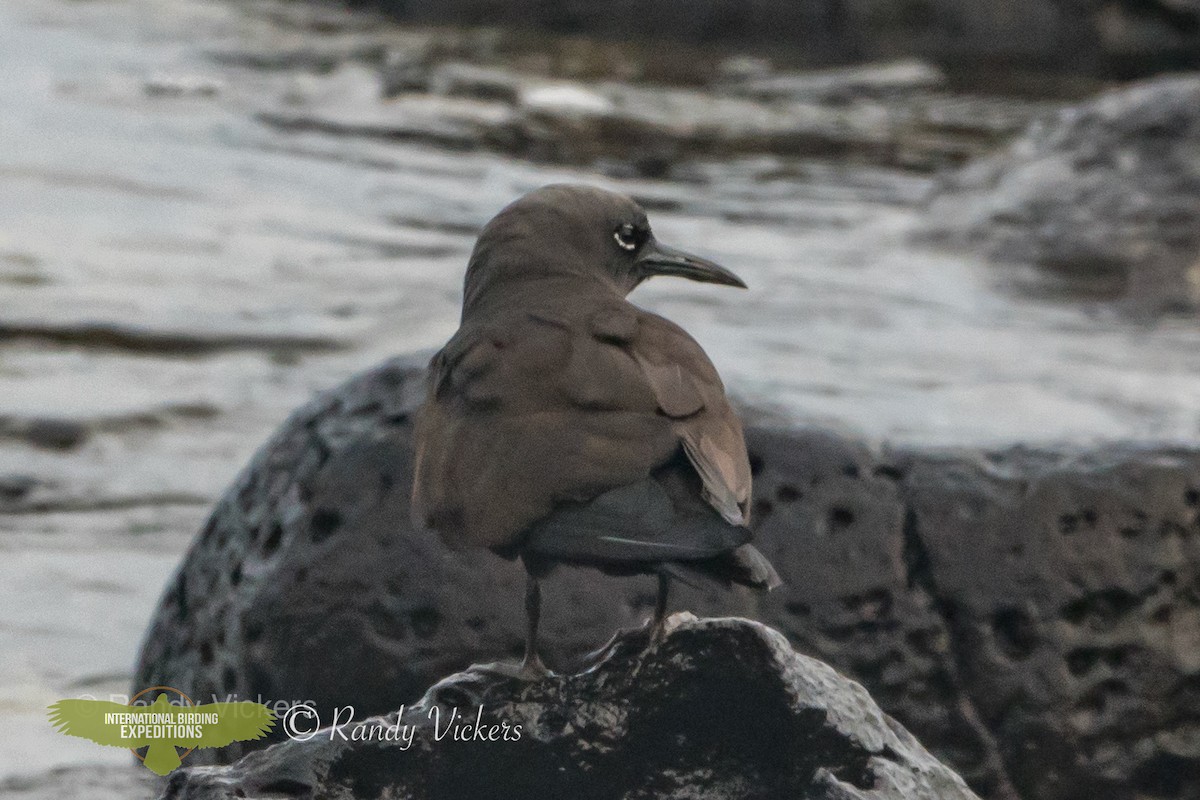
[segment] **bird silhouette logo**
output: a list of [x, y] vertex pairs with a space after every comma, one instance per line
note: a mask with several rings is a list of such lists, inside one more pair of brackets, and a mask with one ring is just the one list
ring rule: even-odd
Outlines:
[[[219, 748], [237, 741], [257, 740], [265, 736], [274, 725], [275, 714], [262, 703], [245, 701], [219, 702], [196, 705], [183, 693], [168, 687], [153, 687], [135, 695], [128, 705], [92, 699], [64, 699], [49, 706], [49, 721], [61, 733], [87, 739], [102, 745], [130, 748], [157, 775], [166, 775], [181, 765], [181, 759], [197, 748]], [[133, 705], [140, 696], [155, 690], [161, 691], [152, 704]], [[174, 692], [186, 701], [187, 705], [174, 705], [168, 701], [166, 692]], [[136, 752], [141, 748], [146, 748], [144, 756]], [[176, 748], [186, 749], [181, 757]]]

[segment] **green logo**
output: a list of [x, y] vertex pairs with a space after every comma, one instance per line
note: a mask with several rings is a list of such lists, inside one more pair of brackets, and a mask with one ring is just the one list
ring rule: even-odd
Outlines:
[[[68, 699], [59, 701], [49, 707], [50, 722], [59, 732], [88, 739], [102, 745], [130, 748], [156, 774], [165, 775], [181, 765], [181, 757], [175, 748], [185, 748], [184, 758], [195, 748], [214, 748], [226, 746], [234, 742], [260, 739], [273, 727], [275, 714], [262, 703], [245, 701], [209, 703], [197, 706], [183, 693], [169, 687], [152, 687], [134, 696], [128, 705], [113, 702], [87, 699]], [[169, 703], [166, 693], [160, 693], [151, 705], [134, 705], [138, 698], [150, 691], [173, 692], [186, 701], [186, 706]], [[138, 748], [147, 748], [144, 757], [136, 752]]]

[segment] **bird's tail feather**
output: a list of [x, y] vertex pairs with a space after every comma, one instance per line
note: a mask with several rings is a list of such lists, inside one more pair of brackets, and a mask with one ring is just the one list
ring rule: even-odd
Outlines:
[[751, 544], [744, 544], [730, 551], [708, 559], [689, 561], [664, 562], [659, 566], [660, 571], [694, 588], [703, 588], [715, 585], [723, 589], [734, 583], [765, 591], [773, 590], [782, 584], [782, 580], [765, 556]]

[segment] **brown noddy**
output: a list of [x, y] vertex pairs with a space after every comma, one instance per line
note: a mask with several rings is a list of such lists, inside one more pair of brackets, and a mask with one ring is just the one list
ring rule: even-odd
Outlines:
[[531, 192], [505, 208], [484, 227], [467, 265], [460, 329], [431, 360], [426, 400], [416, 420], [413, 513], [416, 524], [438, 531], [451, 547], [486, 547], [507, 558], [521, 557], [527, 570], [528, 631], [522, 676], [545, 674], [536, 643], [540, 603], [539, 580], [554, 563], [592, 566], [611, 574], [657, 573], [660, 587], [650, 641], [661, 632], [671, 578], [771, 589], [781, 582], [767, 559], [750, 544], [751, 471], [740, 421], [728, 403], [720, 377], [700, 345], [678, 325], [627, 302], [626, 295], [647, 278], [663, 275], [744, 288], [746, 284], [724, 267], [657, 242], [642, 207], [624, 195], [580, 185], [552, 185]]

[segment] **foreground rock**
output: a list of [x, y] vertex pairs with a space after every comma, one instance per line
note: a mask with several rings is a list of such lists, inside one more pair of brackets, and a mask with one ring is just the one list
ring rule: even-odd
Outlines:
[[1038, 265], [1067, 290], [1120, 301], [1135, 312], [1200, 309], [1200, 77], [1162, 78], [1105, 94], [1090, 102], [1043, 118], [1001, 154], [969, 165], [945, 184], [929, 210], [934, 236], [952, 244], [984, 252], [997, 261]]
[[[1200, 451], [1115, 447], [1083, 453], [1013, 450], [993, 453], [877, 452], [851, 440], [821, 432], [750, 428], [758, 544], [785, 577], [785, 587], [764, 597], [733, 593], [710, 597], [681, 586], [675, 604], [698, 612], [756, 617], [783, 632], [797, 646], [866, 684], [877, 702], [987, 797], [1049, 800], [1140, 797], [1191, 798], [1200, 782], [1200, 680]], [[431, 682], [472, 663], [517, 656], [523, 643], [523, 578], [520, 566], [480, 552], [453, 553], [408, 526], [410, 417], [422, 397], [421, 369], [392, 360], [298, 410], [241, 474], [216, 508], [166, 593], [146, 638], [135, 686], [174, 685], [192, 695], [312, 701], [324, 710], [349, 703], [365, 714], [383, 714], [417, 698]], [[552, 665], [569, 669], [619, 627], [641, 623], [654, 604], [654, 581], [563, 568], [546, 583], [545, 643]]]
[[[831, 800], [967, 800], [975, 797], [956, 774], [933, 758], [907, 731], [880, 711], [863, 688], [820, 662], [796, 653], [781, 634], [757, 623], [736, 619], [697, 620], [689, 614], [671, 617], [665, 638], [647, 651], [642, 635], [624, 635], [603, 663], [585, 673], [527, 683], [471, 670], [437, 682], [413, 707], [359, 724], [366, 729], [414, 727], [410, 747], [401, 736], [396, 742], [356, 741], [353, 730], [319, 732], [308, 741], [290, 741], [251, 755], [230, 767], [185, 769], [171, 777], [163, 800], [298, 796], [320, 798], [509, 798], [514, 797], [633, 798], [827, 798]], [[494, 738], [455, 740], [456, 736], [474, 737], [476, 728]], [[454, 728], [449, 722], [455, 710], [463, 716]]]

